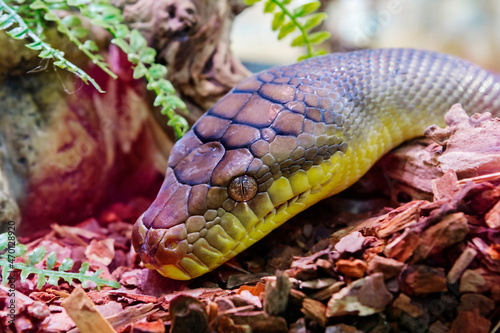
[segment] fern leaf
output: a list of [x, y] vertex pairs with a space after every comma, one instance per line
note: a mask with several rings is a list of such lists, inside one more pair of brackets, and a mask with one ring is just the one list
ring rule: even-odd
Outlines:
[[[37, 263], [41, 263], [46, 254], [45, 248], [40, 246], [27, 254], [26, 263], [20, 262], [14, 262], [12, 258], [6, 259], [5, 254], [0, 256], [0, 262], [2, 283], [6, 286], [10, 272], [14, 269], [20, 271], [20, 278], [21, 282], [25, 282], [28, 277], [33, 273], [37, 278], [37, 289], [41, 289], [47, 283], [56, 286], [61, 278], [70, 283], [74, 280], [80, 281], [84, 286], [88, 286], [91, 282], [95, 284], [98, 289], [103, 286], [110, 286], [114, 288], [119, 288], [120, 284], [115, 281], [110, 281], [99, 277], [103, 270], [99, 270], [89, 275], [88, 270], [90, 266], [88, 263], [83, 263], [78, 273], [69, 272], [73, 265], [73, 260], [69, 258], [64, 259], [60, 264], [58, 271], [53, 269], [57, 264], [57, 255], [53, 252], [46, 257], [45, 264], [46, 268], [40, 268], [33, 266]], [[0, 249], [5, 250], [4, 244], [6, 239], [11, 242], [13, 237], [16, 243], [15, 236], [10, 237], [7, 233], [0, 235]], [[15, 245], [21, 248], [26, 246], [20, 244]], [[9, 247], [11, 249], [10, 244], [6, 243]]]
[[276, 7], [276, 3], [272, 0], [269, 0], [265, 3], [264, 8], [264, 12], [267, 13], [272, 13]]
[[304, 24], [304, 29], [307, 31], [309, 31], [313, 29], [319, 25], [327, 18], [327, 14], [325, 13], [317, 13], [315, 14], [310, 16]]
[[331, 33], [324, 31], [319, 31], [321, 32], [316, 32], [311, 34], [309, 37], [309, 39], [310, 43], [314, 44], [318, 44], [330, 38]]
[[246, 0], [244, 1], [247, 6], [250, 6], [256, 3], [262, 1], [260, 0]]
[[7, 233], [2, 233], [4, 234], [0, 234], [0, 251], [2, 251], [8, 247], [9, 239], [9, 234]]
[[86, 262], [83, 262], [79, 270], [79, 274], [84, 275], [85, 275], [88, 270], [89, 270], [90, 264]]
[[31, 272], [27, 267], [26, 269], [22, 270], [21, 269], [20, 279], [22, 283], [24, 283]]
[[46, 261], [46, 268], [52, 270], [55, 266], [57, 262], [57, 256], [55, 252], [52, 252], [47, 256]]
[[306, 43], [306, 41], [303, 35], [300, 35], [294, 39], [291, 44], [291, 46], [304, 46]]
[[279, 28], [283, 23], [285, 19], [285, 13], [281, 11], [282, 12], [275, 13], [272, 24], [272, 30], [275, 31], [279, 29]]
[[2, 274], [1, 272], [2, 283], [4, 286], [7, 285], [8, 279], [8, 277], [10, 273], [7, 265], [3, 266], [2, 267]]
[[[313, 50], [313, 45], [319, 44], [330, 37], [330, 33], [324, 31], [316, 32], [310, 35], [308, 32], [322, 23], [328, 16], [324, 13], [315, 13], [321, 6], [320, 1], [315, 0], [301, 5], [293, 10], [289, 10], [288, 6], [293, 0], [267, 0], [264, 6], [264, 13], [274, 13], [272, 24], [272, 31], [279, 30], [278, 37], [278, 41], [298, 30], [300, 34], [292, 40], [291, 45], [301, 47], [306, 46], [307, 54], [299, 57], [299, 61], [305, 59], [324, 53], [323, 49], [318, 51]], [[258, 1], [245, 0], [245, 3], [250, 6]]]
[[74, 263], [72, 259], [70, 258], [65, 258], [61, 263], [58, 269], [58, 270], [62, 272], [71, 270], [73, 266]]
[[41, 261], [42, 261], [46, 254], [46, 250], [45, 247], [41, 246], [36, 248], [33, 251], [27, 255], [27, 265], [32, 266], [33, 266]]
[[295, 17], [302, 17], [316, 11], [321, 5], [322, 4], [318, 1], [314, 1], [314, 2], [307, 3], [295, 9], [294, 8], [293, 15]]
[[289, 21], [289, 22], [281, 26], [281, 28], [278, 35], [278, 40], [280, 40], [287, 36], [287, 35], [291, 33], [296, 29], [296, 25], [294, 21]]
[[[64, 68], [81, 78], [83, 82], [93, 84], [98, 91], [103, 92], [97, 83], [81, 69], [64, 58], [64, 52], [54, 49], [47, 43], [43, 42], [39, 36], [30, 29], [22, 17], [17, 14], [15, 10], [6, 4], [4, 0], [0, 0], [0, 7], [3, 12], [6, 12], [0, 18], [0, 30], [6, 30], [14, 24], [18, 26], [6, 33], [13, 38], [20, 39], [30, 38], [32, 42], [26, 45], [30, 45], [29, 49], [40, 50], [39, 57], [43, 58], [52, 59], [59, 62], [56, 64], [64, 65]], [[42, 0], [37, 0], [28, 7], [33, 10], [49, 8]], [[60, 20], [54, 15], [46, 15], [45, 19], [55, 19]]]
[[31, 43], [24, 45], [28, 48], [34, 50], [41, 50], [42, 48], [42, 43], [39, 41]]
[[47, 281], [47, 280], [46, 276], [42, 273], [41, 273], [37, 275], [37, 283], [36, 288], [38, 289], [42, 289], [45, 284]]

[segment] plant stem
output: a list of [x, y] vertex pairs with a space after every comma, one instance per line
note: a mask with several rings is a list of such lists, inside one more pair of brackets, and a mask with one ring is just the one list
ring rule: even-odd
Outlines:
[[294, 23], [300, 31], [303, 37], [306, 44], [308, 57], [312, 57], [313, 53], [312, 46], [309, 40], [307, 33], [301, 24], [288, 10], [279, 0], [270, 0], [273, 2], [279, 7], [280, 7], [284, 14], [290, 18]]

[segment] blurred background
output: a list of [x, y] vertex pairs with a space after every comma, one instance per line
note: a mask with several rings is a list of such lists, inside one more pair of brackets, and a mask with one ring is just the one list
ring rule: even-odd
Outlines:
[[[330, 15], [321, 29], [332, 32], [332, 38], [324, 48], [331, 52], [346, 51], [363, 48], [407, 47], [439, 51], [465, 58], [486, 68], [500, 72], [500, 1], [496, 0], [323, 0], [321, 9]], [[278, 42], [276, 38], [277, 33], [271, 31], [271, 23], [273, 15], [263, 13], [264, 0], [239, 14], [234, 23], [231, 38], [233, 52], [253, 71], [261, 70], [272, 65], [293, 63], [304, 52], [300, 48], [290, 47], [290, 38]], [[297, 6], [311, 1], [296, 1], [292, 3]]]

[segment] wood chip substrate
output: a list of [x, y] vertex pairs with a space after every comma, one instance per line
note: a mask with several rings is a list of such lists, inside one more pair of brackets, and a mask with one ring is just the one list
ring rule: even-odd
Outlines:
[[122, 288], [82, 289], [77, 282], [60, 281], [57, 287], [46, 284], [41, 290], [36, 290], [36, 277], [31, 275], [22, 283], [18, 272], [13, 273], [16, 280], [16, 318], [14, 324], [8, 324], [7, 287], [0, 287], [0, 332], [221, 332], [329, 332], [377, 332], [487, 333], [500, 332], [500, 120], [485, 114], [470, 117], [457, 105], [452, 108], [445, 119], [448, 126], [444, 129], [434, 126], [428, 129], [426, 138], [419, 138], [398, 148], [385, 157], [361, 180], [350, 189], [324, 201], [295, 217], [256, 245], [213, 272], [192, 281], [173, 281], [143, 267], [130, 245], [131, 224], [144, 207], [141, 201], [114, 204], [98, 216], [71, 227], [56, 224], [41, 237], [23, 240], [30, 250], [43, 244], [48, 252], [55, 251], [59, 260], [70, 256], [75, 262], [74, 271], [85, 261], [91, 263], [91, 271], [103, 269], [102, 277], [118, 281]]

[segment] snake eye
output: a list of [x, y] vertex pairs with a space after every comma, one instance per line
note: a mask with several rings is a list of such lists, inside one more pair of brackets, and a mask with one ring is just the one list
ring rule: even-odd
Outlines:
[[236, 201], [247, 201], [251, 199], [256, 195], [257, 191], [257, 181], [252, 177], [246, 175], [240, 176], [233, 179], [229, 185], [228, 189], [228, 193], [231, 198]]

